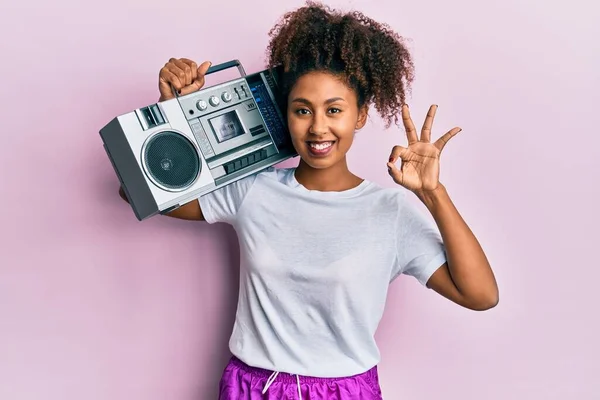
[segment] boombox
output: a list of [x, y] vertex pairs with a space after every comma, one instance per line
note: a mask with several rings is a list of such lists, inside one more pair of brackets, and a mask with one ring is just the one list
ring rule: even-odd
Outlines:
[[293, 147], [283, 112], [286, 99], [282, 98], [280, 81], [281, 69], [274, 68], [247, 75], [238, 59], [210, 67], [207, 74], [237, 66], [241, 77], [208, 87], [187, 95], [179, 96], [174, 92], [175, 98], [146, 106], [116, 117], [99, 131], [105, 149], [137, 219], [141, 221], [157, 214], [165, 214], [201, 196], [297, 155]]

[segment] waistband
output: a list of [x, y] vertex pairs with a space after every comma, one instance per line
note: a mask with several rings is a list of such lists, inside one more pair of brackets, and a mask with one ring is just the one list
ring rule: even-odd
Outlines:
[[[358, 377], [366, 378], [368, 381], [372, 381], [377, 378], [377, 366], [375, 366], [370, 369], [362, 373], [350, 376], [336, 377], [317, 377], [298, 375], [279, 371], [277, 379], [287, 383], [297, 383], [297, 376], [299, 376], [303, 382], [311, 383], [324, 382], [330, 382], [341, 381]], [[229, 364], [234, 366], [245, 372], [261, 378], [270, 378], [274, 371], [257, 367], [249, 366], [241, 360], [234, 356], [233, 355], [229, 363]]]

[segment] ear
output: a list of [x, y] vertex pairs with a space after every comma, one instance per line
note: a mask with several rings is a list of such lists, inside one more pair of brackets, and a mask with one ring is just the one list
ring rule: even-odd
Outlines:
[[368, 117], [368, 107], [369, 106], [365, 105], [364, 106], [360, 108], [356, 125], [356, 130], [359, 130], [363, 128], [367, 121]]

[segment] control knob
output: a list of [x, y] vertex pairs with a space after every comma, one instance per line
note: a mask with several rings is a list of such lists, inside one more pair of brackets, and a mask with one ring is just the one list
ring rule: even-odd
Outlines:
[[224, 93], [223, 91], [222, 97], [221, 95], [223, 101], [226, 102], [230, 102], [232, 100], [232, 96], [229, 92], [225, 91]]
[[219, 98], [215, 96], [211, 96], [209, 99], [209, 103], [213, 106], [216, 107], [220, 102]]
[[199, 100], [196, 104], [196, 108], [197, 106], [198, 110], [203, 111], [207, 109], [208, 105], [205, 100]]

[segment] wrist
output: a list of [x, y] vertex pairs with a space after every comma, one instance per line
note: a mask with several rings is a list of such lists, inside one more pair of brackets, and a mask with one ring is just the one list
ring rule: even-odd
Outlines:
[[434, 190], [418, 190], [414, 191], [415, 195], [419, 198], [430, 211], [448, 199], [448, 194], [446, 189], [444, 185], [439, 182], [437, 186]]

